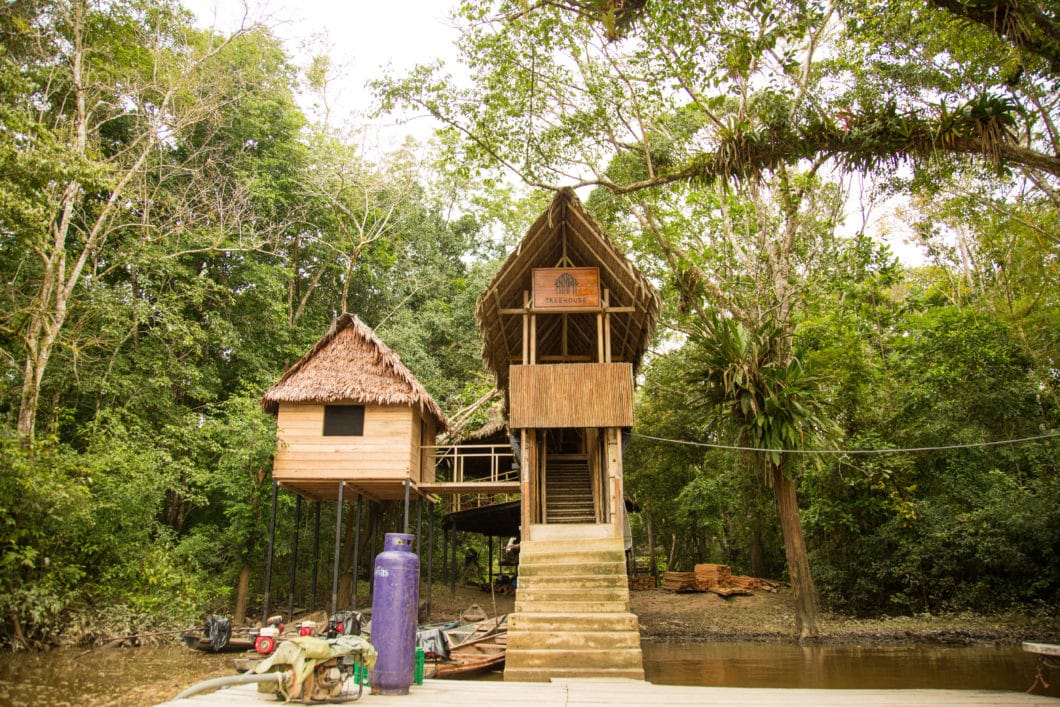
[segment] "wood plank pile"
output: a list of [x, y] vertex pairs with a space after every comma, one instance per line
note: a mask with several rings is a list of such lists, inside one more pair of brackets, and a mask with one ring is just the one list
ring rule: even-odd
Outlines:
[[753, 577], [732, 575], [724, 586], [727, 586], [754, 591], [764, 590], [767, 588], [765, 584], [761, 579]]
[[714, 564], [697, 564], [694, 568], [694, 574], [697, 585], [698, 591], [706, 591], [714, 587], [727, 586], [731, 576], [731, 569], [728, 565]]
[[696, 564], [693, 572], [665, 572], [661, 586], [665, 589], [677, 592], [712, 592], [724, 597], [739, 595], [750, 595], [755, 591], [763, 591], [776, 592], [780, 586], [788, 586], [781, 583], [754, 577], [732, 575], [729, 565], [713, 564]]
[[650, 590], [655, 588], [655, 578], [650, 575], [639, 575], [629, 577], [629, 590]]
[[664, 573], [661, 586], [666, 590], [680, 593], [683, 592], [692, 592], [703, 591], [698, 588], [696, 577], [694, 572], [671, 572], [669, 571]]

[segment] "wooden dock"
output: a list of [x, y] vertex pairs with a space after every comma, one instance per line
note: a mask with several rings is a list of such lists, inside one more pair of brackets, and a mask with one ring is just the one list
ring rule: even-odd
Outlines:
[[[409, 696], [372, 696], [367, 688], [360, 700], [348, 704], [399, 707], [489, 705], [503, 705], [507, 707], [528, 707], [620, 705], [651, 705], [711, 707], [759, 707], [780, 705], [826, 707], [901, 707], [982, 706], [1060, 707], [1060, 699], [1006, 691], [911, 689], [787, 689], [727, 688], [656, 685], [638, 680], [583, 678], [557, 680], [547, 683], [524, 683], [505, 681], [428, 680], [421, 686], [412, 686]], [[187, 707], [241, 707], [277, 703], [271, 695], [258, 693], [255, 686], [239, 686], [164, 704]]]

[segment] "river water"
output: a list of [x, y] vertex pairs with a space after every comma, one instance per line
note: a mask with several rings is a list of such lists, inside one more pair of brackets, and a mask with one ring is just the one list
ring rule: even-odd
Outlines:
[[[652, 683], [738, 687], [808, 688], [925, 688], [1026, 690], [1034, 680], [1035, 658], [1012, 646], [801, 646], [783, 643], [737, 642], [683, 642], [646, 640], [642, 642], [646, 677]], [[100, 705], [149, 705], [169, 699], [189, 685], [213, 677], [232, 674], [231, 656], [204, 654], [180, 645], [123, 649], [61, 649], [42, 654], [0, 654], [0, 705], [75, 705], [89, 707]], [[1060, 697], [1060, 674], [1053, 670], [1050, 690], [1035, 692]]]

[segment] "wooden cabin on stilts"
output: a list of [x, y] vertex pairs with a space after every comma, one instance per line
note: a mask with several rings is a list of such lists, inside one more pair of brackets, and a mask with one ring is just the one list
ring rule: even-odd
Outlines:
[[[331, 593], [331, 612], [339, 610], [340, 551], [345, 507], [356, 502], [352, 556], [352, 597], [356, 598], [362, 512], [365, 502], [404, 502], [403, 532], [410, 532], [410, 500], [417, 499], [418, 517], [422, 519], [422, 502], [428, 493], [422, 487], [434, 481], [436, 435], [450, 428], [440, 408], [393, 351], [353, 314], [342, 314], [321, 340], [283, 375], [262, 399], [263, 408], [277, 416], [277, 447], [274, 459], [272, 509], [262, 621], [269, 611], [274, 533], [278, 490], [282, 488], [296, 494], [295, 524], [298, 528], [303, 498], [316, 502], [315, 547], [319, 546], [319, 509], [321, 501], [335, 501], [337, 505]], [[291, 585], [288, 600], [288, 614], [292, 613], [298, 552], [297, 532], [292, 546]], [[312, 596], [316, 595], [316, 560], [315, 556]]]
[[[450, 427], [438, 406], [387, 346], [352, 315], [345, 315], [262, 399], [265, 409], [277, 415], [278, 442], [274, 465], [273, 521], [278, 488], [289, 489], [303, 498], [338, 502], [331, 610], [336, 611], [343, 506], [357, 498], [353, 558], [356, 569], [362, 501], [405, 501], [405, 531], [409, 526], [409, 501], [447, 495], [500, 494], [508, 503], [476, 511], [475, 523], [494, 535], [512, 527], [513, 495], [518, 495], [519, 562], [515, 612], [509, 616], [505, 679], [519, 680], [601, 676], [644, 678], [637, 620], [630, 610], [625, 558], [631, 542], [623, 484], [623, 449], [633, 423], [634, 377], [652, 335], [661, 303], [648, 280], [621, 254], [570, 189], [560, 190], [477, 300], [476, 317], [484, 338], [483, 356], [503, 394], [509, 443], [492, 439], [436, 446], [435, 437]], [[271, 529], [264, 613], [268, 612], [273, 533]], [[447, 515], [454, 544], [462, 510]], [[447, 478], [436, 478], [436, 462]]]
[[637, 619], [630, 611], [624, 551], [631, 547], [623, 488], [622, 451], [633, 420], [634, 375], [652, 335], [659, 308], [659, 298], [647, 279], [620, 253], [570, 189], [562, 189], [531, 228], [477, 301], [476, 316], [484, 336], [484, 357], [503, 392], [520, 471], [521, 541], [515, 613], [510, 616], [505, 679], [546, 680], [552, 677], [610, 676], [644, 678]]

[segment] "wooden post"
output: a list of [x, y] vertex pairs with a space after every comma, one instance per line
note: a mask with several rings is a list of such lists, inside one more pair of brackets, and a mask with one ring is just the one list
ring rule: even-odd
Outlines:
[[422, 551], [422, 532], [423, 510], [423, 497], [419, 496], [417, 502], [417, 529], [416, 531], [417, 547], [416, 553], [418, 558], [422, 556], [421, 549]]
[[294, 612], [297, 572], [299, 542], [302, 502], [302, 498], [300, 494], [296, 494], [295, 516], [292, 543], [292, 550], [287, 611], [288, 621], [293, 616]]
[[404, 480], [404, 510], [403, 533], [408, 534], [409, 530], [410, 491], [410, 479], [406, 477]]
[[617, 533], [622, 534], [620, 509], [619, 504], [625, 502], [622, 498], [622, 485], [621, 480], [622, 466], [620, 432], [619, 428], [607, 428], [607, 460], [609, 484], [608, 491], [610, 493], [609, 506], [610, 517], [607, 521], [614, 525]]
[[529, 364], [529, 322], [530, 316], [528, 311], [530, 306], [530, 296], [529, 291], [524, 291], [523, 296], [523, 302], [524, 312], [522, 318], [522, 351], [521, 362], [524, 366]]
[[359, 573], [359, 557], [361, 524], [361, 520], [363, 503], [363, 497], [358, 494], [355, 512], [354, 546], [353, 548], [352, 604], [351, 609], [356, 609], [357, 604]]
[[433, 570], [433, 549], [434, 527], [433, 519], [434, 515], [433, 510], [428, 514], [428, 540], [427, 581], [426, 611], [428, 620], [430, 619], [432, 608]]
[[532, 365], [537, 363], [536, 334], [536, 314], [530, 314], [530, 330], [529, 353], [529, 363]]
[[455, 595], [455, 591], [458, 571], [457, 550], [457, 532], [454, 524], [451, 529], [451, 544], [452, 542], [451, 553], [452, 573], [450, 577], [450, 589], [451, 595]]
[[493, 583], [493, 570], [494, 548], [494, 538], [491, 534], [488, 538], [488, 580], [491, 587]]
[[522, 538], [527, 540], [530, 526], [532, 522], [531, 505], [536, 499], [536, 494], [531, 493], [532, 483], [531, 471], [530, 436], [525, 429], [519, 430], [520, 438], [520, 461], [521, 469], [520, 474], [522, 502], [521, 507], [521, 524]]
[[611, 332], [610, 319], [611, 315], [608, 309], [609, 305], [609, 290], [605, 288], [603, 292], [604, 321], [603, 348], [604, 355], [603, 362], [610, 363], [612, 359], [611, 348]]
[[339, 570], [341, 545], [344, 483], [339, 481], [337, 499], [335, 541], [333, 565], [333, 577], [331, 599], [331, 614], [337, 613], [338, 608], [338, 590]]
[[309, 607], [310, 611], [314, 611], [317, 607], [316, 603], [318, 586], [319, 557], [320, 536], [321, 501], [317, 499], [314, 503], [314, 536], [311, 587]]
[[565, 359], [569, 354], [568, 338], [569, 320], [569, 315], [563, 312], [562, 317], [561, 348], [561, 354]]
[[271, 507], [267, 553], [262, 615], [262, 625], [264, 626], [268, 617], [269, 608], [275, 535], [275, 526], [278, 490], [278, 483], [274, 478], [271, 501]]
[[539, 437], [539, 442], [535, 456], [535, 471], [538, 475], [538, 481], [535, 487], [539, 490], [538, 501], [539, 522], [543, 524], [547, 524], [547, 487], [548, 480], [547, 467], [548, 462], [547, 443], [548, 430], [539, 430], [535, 432]]

